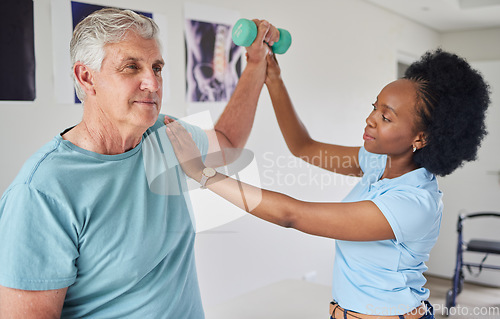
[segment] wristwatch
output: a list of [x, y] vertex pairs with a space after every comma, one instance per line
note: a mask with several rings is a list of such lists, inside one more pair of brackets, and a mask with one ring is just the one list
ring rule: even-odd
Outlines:
[[217, 172], [216, 171], [214, 168], [207, 167], [203, 169], [202, 174], [201, 181], [200, 179], [201, 188], [204, 189], [206, 188], [206, 184], [208, 180], [210, 178], [215, 176]]

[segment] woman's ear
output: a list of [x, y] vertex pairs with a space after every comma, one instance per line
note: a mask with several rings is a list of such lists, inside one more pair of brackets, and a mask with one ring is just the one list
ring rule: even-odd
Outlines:
[[86, 94], [87, 96], [91, 95], [95, 95], [94, 83], [93, 72], [89, 67], [84, 64], [80, 62], [76, 62], [73, 67], [74, 76], [82, 89]]
[[426, 142], [426, 137], [424, 133], [425, 132], [419, 132], [416, 137], [412, 145], [414, 146], [412, 147], [416, 150], [420, 149], [426, 146], [427, 140]]

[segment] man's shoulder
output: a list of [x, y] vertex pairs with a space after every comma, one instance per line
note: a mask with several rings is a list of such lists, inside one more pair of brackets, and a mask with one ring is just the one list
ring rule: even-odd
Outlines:
[[60, 146], [61, 142], [56, 137], [44, 145], [40, 148], [24, 162], [24, 163], [15, 179], [14, 178], [13, 184], [29, 184], [35, 174], [40, 168], [42, 166], [46, 166], [45, 163], [51, 163], [50, 159], [52, 154], [57, 151]]
[[204, 132], [203, 129], [195, 125], [186, 122], [174, 116], [163, 114], [159, 114], [157, 121], [145, 132], [145, 137], [146, 137], [150, 134], [158, 130], [163, 128], [165, 125], [164, 121], [165, 117], [166, 116], [177, 121], [177, 120], [191, 133], [195, 133], [195, 134]]
[[[152, 126], [148, 128], [144, 134], [145, 138], [146, 137], [150, 134], [158, 130], [164, 126], [165, 126], [164, 120], [166, 115], [160, 113], [156, 121]], [[169, 116], [170, 117], [176, 119], [176, 118]]]
[[[201, 153], [205, 155], [208, 150], [208, 143], [209, 145], [208, 137], [205, 131], [200, 127], [186, 122], [181, 119], [168, 115], [160, 114], [155, 124], [150, 127], [146, 131], [143, 136], [144, 141], [150, 140], [157, 141], [164, 147], [168, 147], [166, 148], [173, 153], [173, 149], [171, 149], [170, 142], [167, 136], [164, 121], [165, 116], [166, 116], [179, 122], [190, 134], [196, 144], [199, 148]], [[153, 142], [153, 145], [156, 145], [156, 142]]]

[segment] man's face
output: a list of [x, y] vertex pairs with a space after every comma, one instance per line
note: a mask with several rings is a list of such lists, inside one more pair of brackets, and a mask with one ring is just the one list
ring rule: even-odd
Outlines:
[[139, 130], [143, 131], [154, 124], [160, 112], [162, 95], [162, 77], [161, 73], [164, 63], [156, 39], [145, 39], [135, 33], [129, 31], [124, 40], [118, 43], [106, 44], [105, 49], [105, 57], [102, 63], [101, 70], [94, 73], [94, 86], [96, 94], [96, 106], [100, 114], [120, 129], [129, 130]]

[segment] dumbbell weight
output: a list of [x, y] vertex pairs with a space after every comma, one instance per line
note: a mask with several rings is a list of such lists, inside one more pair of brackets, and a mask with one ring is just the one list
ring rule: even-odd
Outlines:
[[[249, 47], [254, 41], [257, 35], [257, 27], [255, 23], [251, 20], [242, 18], [237, 21], [233, 28], [232, 33], [232, 38], [234, 43], [239, 46]], [[277, 54], [283, 54], [287, 51], [291, 44], [292, 39], [290, 33], [284, 29], [278, 28], [280, 35], [279, 41], [275, 42], [272, 46], [273, 52]]]

